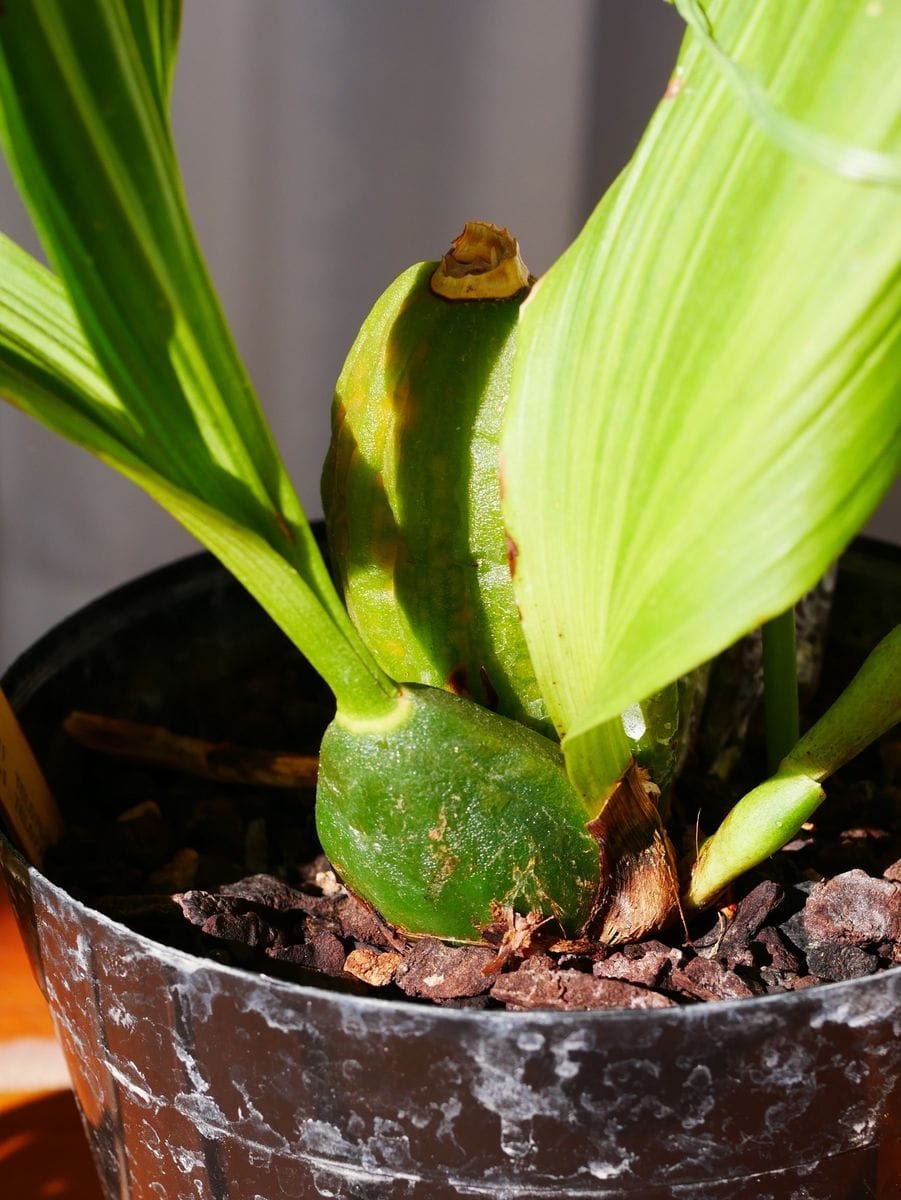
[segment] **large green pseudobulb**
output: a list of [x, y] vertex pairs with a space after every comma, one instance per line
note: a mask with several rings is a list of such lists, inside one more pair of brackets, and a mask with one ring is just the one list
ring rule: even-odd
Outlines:
[[336, 387], [332, 441], [323, 476], [323, 496], [332, 562], [354, 624], [382, 670], [408, 684], [397, 716], [366, 728], [339, 715], [322, 745], [317, 824], [324, 848], [346, 882], [394, 922], [411, 931], [469, 941], [500, 905], [554, 917], [569, 934], [590, 928], [605, 941], [625, 940], [663, 922], [673, 910], [674, 867], [652, 798], [656, 795], [629, 766], [629, 751], [665, 786], [685, 741], [686, 713], [696, 689], [679, 682], [624, 715], [624, 757], [610, 773], [611, 784], [629, 769], [611, 808], [606, 794], [583, 794], [569, 780], [555, 729], [536, 683], [511, 586], [516, 554], [506, 535], [501, 506], [499, 444], [511, 375], [519, 310], [531, 282], [513, 238], [495, 226], [470, 222], [442, 261], [412, 267], [388, 288], [364, 323]]
[[[597, 899], [599, 847], [586, 826], [593, 815], [571, 785], [530, 665], [513, 597], [498, 489], [497, 455], [519, 307], [530, 281], [511, 238], [493, 226], [469, 225], [441, 266], [437, 285], [451, 296], [432, 290], [437, 263], [420, 264], [403, 273], [378, 301], [353, 346], [336, 389], [332, 440], [323, 474], [323, 494], [332, 563], [352, 618], [378, 663], [392, 678], [409, 681], [396, 715], [367, 727], [337, 716], [321, 746], [316, 824], [323, 847], [344, 881], [405, 931], [471, 942], [501, 906], [552, 916], [571, 934], [583, 927]], [[457, 303], [474, 289], [489, 301]]]
[[599, 877], [599, 847], [587, 826], [591, 815], [568, 780], [559, 747], [530, 729], [445, 691], [412, 686], [405, 688], [397, 719], [369, 730], [345, 724], [339, 716], [328, 729], [322, 744], [317, 799], [317, 827], [324, 850], [344, 881], [394, 923], [411, 932], [461, 941], [477, 941], [479, 927], [492, 921], [498, 905], [555, 917], [565, 932], [578, 933], [596, 905]]
[[464, 695], [553, 737], [554, 732], [532, 671], [513, 596], [498, 482], [498, 449], [511, 372], [519, 307], [531, 284], [514, 240], [496, 227], [470, 221], [442, 263], [423, 263], [406, 270], [383, 294], [361, 328], [335, 389], [332, 439], [323, 474], [322, 489], [331, 560], [351, 617], [382, 668], [396, 679], [439, 687]]
[[[321, 482], [332, 565], [353, 622], [382, 669], [395, 679], [442, 688], [471, 698], [556, 740], [565, 730], [555, 728], [539, 689], [521, 630], [511, 575], [516, 549], [507, 537], [501, 506], [499, 448], [510, 385], [520, 307], [532, 283], [516, 242], [505, 229], [469, 221], [441, 263], [422, 263], [403, 272], [376, 302], [352, 347], [336, 387], [331, 443]], [[703, 695], [704, 674], [695, 672], [624, 714], [623, 723], [630, 750], [661, 788], [669, 784], [685, 751], [693, 707]]]

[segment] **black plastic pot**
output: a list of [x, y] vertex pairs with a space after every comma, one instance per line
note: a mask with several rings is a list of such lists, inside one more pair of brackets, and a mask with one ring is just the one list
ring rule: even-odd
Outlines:
[[[652, 1011], [525, 1013], [454, 1011], [301, 987], [156, 945], [72, 899], [2, 843], [0, 855], [35, 969], [56, 1021], [103, 1184], [110, 1200], [299, 1200], [306, 1197], [438, 1200], [469, 1195], [501, 1200], [628, 1197], [632, 1200], [890, 1200], [901, 1195], [901, 970], [774, 997]], [[118, 702], [138, 680], [144, 697], [159, 696], [159, 719], [166, 720], [165, 680], [173, 658], [196, 651], [239, 699], [242, 667], [262, 653], [288, 653], [279, 635], [210, 559], [199, 557], [160, 571], [101, 600], [70, 619], [20, 659], [3, 682], [39, 755], [52, 757], [60, 719], [73, 704], [102, 709]], [[837, 625], [851, 641], [862, 632], [845, 598], [875, 577], [880, 603], [900, 604], [898, 564], [878, 551], [847, 555], [840, 584]]]

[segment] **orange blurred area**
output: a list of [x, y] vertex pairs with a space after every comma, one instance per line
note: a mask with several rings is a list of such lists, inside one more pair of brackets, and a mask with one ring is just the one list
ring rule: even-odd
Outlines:
[[[0, 1043], [5, 1043], [14, 1038], [43, 1038], [55, 1040], [52, 1023], [46, 1005], [34, 980], [28, 959], [15, 922], [4, 883], [0, 880], [0, 977], [2, 984], [0, 991]], [[0, 1072], [0, 1091], [7, 1086], [7, 1079]]]
[[35, 982], [8, 901], [5, 887], [0, 881], [0, 1196], [13, 1200], [103, 1200], [100, 1189], [45, 1002]]
[[12, 1200], [102, 1200], [102, 1194], [71, 1092], [60, 1091], [43, 1096], [1, 1097], [0, 1102], [9, 1106], [0, 1110], [0, 1194]]

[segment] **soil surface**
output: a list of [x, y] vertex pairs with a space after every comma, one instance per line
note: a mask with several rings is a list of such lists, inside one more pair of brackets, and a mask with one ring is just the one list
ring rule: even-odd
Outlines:
[[[827, 797], [810, 824], [777, 855], [743, 878], [715, 911], [644, 941], [611, 949], [562, 939], [559, 929], [526, 913], [497, 912], [480, 945], [458, 946], [405, 938], [344, 889], [323, 857], [315, 834], [313, 785], [289, 789], [216, 781], [91, 751], [62, 732], [70, 704], [218, 744], [210, 762], [230, 767], [233, 745], [313, 754], [334, 708], [323, 683], [227, 576], [221, 579], [211, 591], [188, 588], [133, 627], [116, 626], [29, 711], [26, 725], [68, 822], [68, 834], [45, 865], [47, 874], [85, 902], [153, 938], [199, 955], [306, 983], [423, 1003], [477, 1007], [544, 1008], [666, 1007], [783, 992], [866, 975], [901, 963], [901, 727], [827, 783]], [[750, 636], [718, 659], [686, 769], [666, 803], [670, 834], [685, 867], [737, 798], [766, 776], [759, 719], [760, 639]], [[799, 662], [807, 709], [801, 726], [813, 721], [851, 678], [879, 634], [900, 619], [896, 564], [875, 547], [839, 577], [824, 656], [823, 643], [832, 584], [829, 578], [799, 607]]]
[[[407, 939], [343, 887], [315, 842], [312, 789], [288, 791], [219, 783], [137, 765], [72, 746], [68, 772], [77, 764], [77, 791], [90, 798], [49, 865], [48, 873], [81, 899], [140, 932], [196, 954], [301, 982], [444, 1005], [522, 1009], [654, 1008], [763, 995], [866, 975], [901, 962], [901, 738], [895, 733], [847, 768], [830, 786], [828, 800], [798, 837], [762, 868], [746, 877], [719, 909], [650, 939], [612, 949], [562, 939], [558, 928], [529, 914], [498, 910], [480, 945], [450, 946], [434, 939]], [[712, 828], [744, 785], [704, 774], [695, 763], [681, 779], [672, 800], [673, 819], [683, 829]]]

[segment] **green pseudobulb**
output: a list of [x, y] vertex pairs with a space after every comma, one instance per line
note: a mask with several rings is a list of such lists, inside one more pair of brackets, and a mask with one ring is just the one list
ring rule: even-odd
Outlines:
[[498, 449], [511, 372], [519, 306], [528, 289], [527, 272], [509, 298], [448, 300], [429, 287], [438, 263], [425, 263], [405, 271], [382, 295], [362, 327], [336, 386], [331, 444], [323, 475], [323, 499], [331, 560], [350, 615], [380, 666], [393, 678], [447, 689], [470, 698], [553, 737], [555, 733], [534, 677], [514, 601], [500, 498]]
[[[378, 664], [394, 679], [442, 688], [471, 698], [556, 740], [565, 730], [555, 728], [537, 683], [521, 627], [511, 579], [511, 555], [503, 518], [499, 469], [499, 443], [509, 390], [520, 306], [531, 284], [514, 239], [495, 227], [471, 221], [442, 263], [424, 263], [406, 270], [381, 296], [361, 328], [338, 380], [332, 414], [332, 438], [321, 482], [331, 562], [350, 615]], [[624, 729], [635, 757], [662, 789], [669, 785], [685, 752], [693, 711], [703, 698], [706, 673], [701, 671], [671, 685], [624, 715]], [[435, 294], [433, 283], [456, 298]]]
[[567, 777], [559, 747], [528, 728], [445, 691], [414, 686], [405, 688], [396, 719], [370, 730], [345, 726], [339, 716], [328, 729], [322, 742], [317, 800], [317, 827], [324, 850], [342, 879], [390, 921], [407, 931], [461, 941], [477, 941], [479, 927], [491, 921], [497, 904], [556, 917], [564, 930], [574, 935], [589, 916], [598, 889], [599, 849], [586, 827], [589, 816]]
[[[579, 933], [598, 899], [599, 846], [587, 828], [605, 797], [582, 798], [568, 778], [556, 730], [535, 679], [513, 592], [511, 569], [516, 567], [504, 526], [498, 451], [515, 351], [518, 312], [531, 280], [507, 231], [471, 222], [441, 264], [423, 263], [404, 272], [377, 301], [351, 349], [336, 388], [331, 443], [323, 474], [323, 500], [332, 566], [354, 624], [382, 670], [405, 685], [395, 715], [374, 724], [355, 723], [340, 711], [321, 744], [316, 823], [324, 850], [345, 882], [390, 921], [411, 933], [474, 941], [500, 905], [553, 917], [568, 934]], [[676, 684], [629, 713], [626, 731], [637, 760], [648, 764], [661, 786], [669, 781], [684, 735], [683, 688]]]

